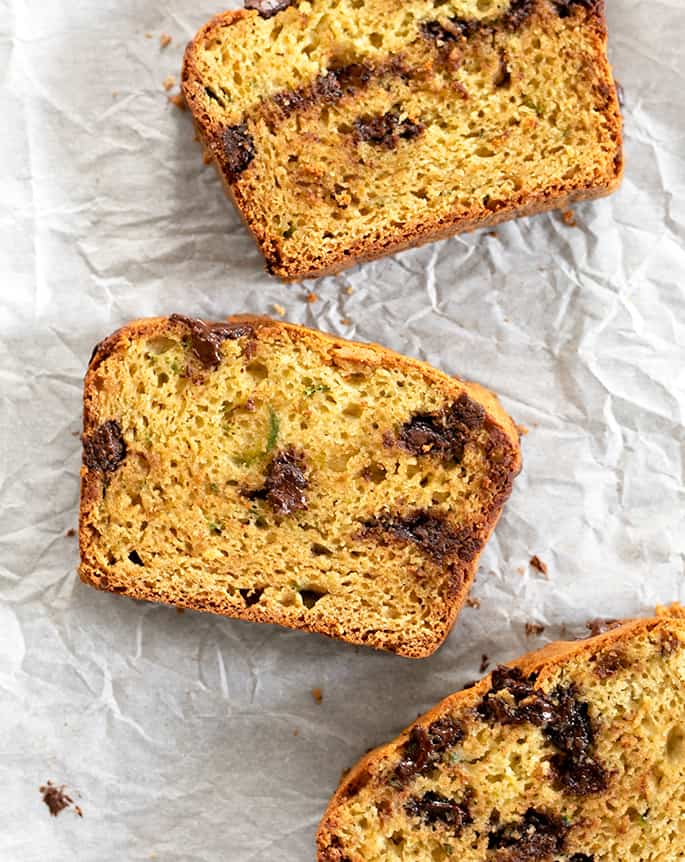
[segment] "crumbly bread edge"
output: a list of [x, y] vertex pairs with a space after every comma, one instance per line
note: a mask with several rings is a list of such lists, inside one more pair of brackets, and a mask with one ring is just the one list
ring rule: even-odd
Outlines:
[[[598, 635], [579, 640], [550, 642], [538, 650], [526, 654], [508, 663], [508, 667], [519, 668], [525, 675], [537, 673], [541, 683], [561, 665], [572, 659], [592, 655], [632, 637], [665, 626], [677, 619], [685, 633], [685, 606], [675, 603], [668, 606], [658, 606], [654, 617], [625, 620], [618, 626]], [[317, 859], [326, 862], [325, 852], [330, 846], [330, 839], [335, 835], [337, 809], [345, 804], [349, 794], [348, 790], [358, 783], [369, 766], [388, 756], [398, 755], [414, 727], [427, 727], [446, 712], [452, 710], [474, 708], [492, 686], [492, 672], [472, 686], [448, 696], [409, 725], [400, 735], [390, 742], [370, 751], [353, 766], [345, 776], [329, 803], [317, 831]]]
[[[404, 356], [380, 345], [354, 342], [302, 326], [272, 319], [268, 317], [245, 314], [228, 317], [227, 322], [251, 324], [257, 337], [266, 330], [287, 331], [293, 338], [303, 340], [320, 353], [323, 361], [339, 360], [362, 366], [382, 365], [402, 369], [419, 369], [430, 382], [439, 385], [447, 395], [456, 398], [465, 393], [484, 408], [495, 434], [500, 434], [509, 442], [514, 458], [509, 478], [509, 492], [522, 465], [518, 428], [501, 405], [496, 395], [480, 385], [447, 375], [423, 361]], [[93, 351], [84, 382], [83, 423], [84, 438], [108, 417], [97, 417], [94, 400], [94, 377], [101, 363], [134, 340], [153, 337], [163, 332], [168, 323], [167, 316], [133, 321], [117, 330], [98, 344]], [[159, 602], [159, 597], [139, 588], [108, 590], [100, 585], [101, 569], [93, 563], [88, 532], [90, 516], [100, 498], [102, 481], [98, 473], [83, 464], [81, 468], [81, 486], [79, 528], [81, 560], [78, 572], [81, 580], [99, 590], [110, 591], [139, 600]], [[433, 654], [445, 640], [467, 598], [478, 567], [478, 556], [469, 563], [460, 563], [461, 587], [444, 617], [436, 618], [432, 635], [399, 644], [388, 644], [381, 633], [365, 644], [379, 650], [388, 650], [409, 658], [422, 658]], [[234, 608], [210, 608], [200, 602], [189, 602], [183, 606], [197, 611], [214, 613], [236, 619], [278, 625], [319, 634], [359, 645], [359, 641], [330, 626], [294, 622], [280, 613], [253, 606], [236, 613]], [[487, 542], [497, 523], [505, 502], [505, 498], [497, 501], [490, 511], [484, 513], [483, 545]]]
[[[281, 262], [277, 237], [270, 236], [261, 229], [252, 211], [249, 199], [241, 193], [239, 180], [232, 183], [220, 155], [212, 146], [221, 130], [212, 120], [206, 108], [207, 99], [196, 59], [199, 44], [215, 30], [231, 26], [246, 17], [259, 15], [255, 10], [238, 9], [220, 13], [205, 24], [188, 44], [184, 56], [181, 79], [181, 89], [192, 116], [197, 135], [203, 148], [218, 172], [225, 190], [257, 244], [265, 259], [267, 271], [288, 283], [335, 274], [350, 267], [459, 234], [496, 226], [505, 221], [544, 213], [553, 210], [564, 210], [577, 203], [610, 195], [621, 186], [624, 170], [622, 118], [616, 91], [607, 109], [607, 115], [617, 117], [612, 129], [616, 143], [615, 174], [590, 187], [574, 187], [573, 183], [532, 194], [519, 194], [493, 211], [476, 205], [468, 215], [429, 220], [422, 224], [406, 225], [381, 241], [370, 242], [360, 241], [338, 253], [331, 253], [316, 268], [303, 261], [298, 267]], [[614, 84], [613, 72], [606, 53], [608, 39], [604, 1], [593, 7], [591, 26], [597, 40], [598, 58], [607, 81]]]

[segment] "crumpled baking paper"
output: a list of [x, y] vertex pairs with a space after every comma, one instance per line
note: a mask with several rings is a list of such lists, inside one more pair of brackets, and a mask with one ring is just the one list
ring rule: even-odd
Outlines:
[[[304, 285], [284, 286], [263, 273], [260, 256], [194, 142], [190, 118], [168, 102], [162, 81], [179, 72], [184, 43], [221, 5], [209, 0], [0, 0], [0, 232], [0, 861], [5, 862], [187, 862], [313, 861], [315, 827], [342, 772], [370, 747], [389, 739], [416, 715], [490, 666], [561, 636], [580, 636], [589, 617], [646, 614], [658, 603], [684, 599], [685, 223], [685, 6], [681, 0], [609, 0], [611, 56], [625, 96], [627, 179], [615, 197], [576, 207], [574, 228], [553, 213], [435, 244]], [[441, 651], [418, 663], [293, 632], [139, 603], [95, 591], [77, 581], [77, 524], [82, 376], [93, 344], [130, 318], [174, 312], [213, 318], [240, 311], [271, 313], [282, 305], [287, 319], [360, 340], [373, 340], [492, 387], [528, 433], [523, 440], [525, 468], [481, 563], [473, 597]], [[47, 779], [65, 786], [84, 816], [69, 808], [53, 819], [38, 792]], [[548, 567], [547, 577], [528, 564], [535, 553]], [[526, 635], [526, 623], [543, 625], [544, 633]]]

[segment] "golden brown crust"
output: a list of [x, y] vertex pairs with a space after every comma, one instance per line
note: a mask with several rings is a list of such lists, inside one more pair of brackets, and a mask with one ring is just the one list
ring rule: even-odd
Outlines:
[[565, 209], [576, 203], [609, 195], [619, 187], [623, 176], [622, 120], [606, 50], [607, 36], [603, 3], [595, 3], [588, 12], [587, 29], [593, 33], [596, 47], [595, 65], [597, 78], [606, 90], [606, 120], [615, 151], [612, 176], [594, 176], [591, 182], [569, 179], [562, 184], [535, 191], [512, 193], [504, 200], [488, 202], [487, 206], [475, 201], [470, 211], [455, 213], [438, 218], [431, 217], [390, 230], [379, 240], [362, 239], [351, 242], [348, 247], [319, 252], [317, 259], [295, 260], [282, 255], [282, 238], [265, 230], [253, 205], [249, 186], [242, 177], [231, 177], [221, 143], [222, 128], [212, 116], [198, 59], [201, 45], [221, 30], [258, 13], [253, 11], [239, 10], [218, 15], [202, 28], [194, 40], [189, 43], [184, 60], [182, 88], [202, 144], [218, 171], [226, 191], [255, 239], [266, 261], [268, 271], [287, 282], [333, 274], [351, 266], [461, 233], [494, 226], [506, 220], [534, 215], [557, 209]]
[[[442, 612], [435, 617], [430, 634], [410, 641], [396, 638], [381, 630], [367, 632], [363, 638], [346, 630], [331, 618], [326, 625], [310, 619], [304, 611], [299, 614], [281, 612], [274, 606], [265, 609], [258, 604], [244, 607], [227, 597], [221, 601], [188, 597], [179, 600], [141, 580], [122, 582], [95, 562], [93, 524], [95, 511], [100, 502], [107, 479], [103, 472], [84, 463], [81, 470], [81, 502], [79, 532], [81, 552], [80, 578], [96, 588], [124, 594], [132, 598], [174, 604], [242, 619], [297, 628], [418, 658], [431, 654], [444, 640], [467, 596], [477, 568], [477, 558], [457, 562], [451, 592]], [[456, 398], [463, 393], [483, 407], [491, 440], [508, 454], [508, 463], [492, 466], [499, 472], [495, 479], [500, 490], [478, 525], [479, 539], [484, 543], [492, 532], [521, 464], [521, 460], [517, 428], [492, 393], [478, 385], [464, 382], [438, 372], [426, 363], [405, 357], [378, 345], [355, 343], [288, 323], [251, 315], [229, 317], [227, 323], [250, 327], [260, 341], [268, 340], [271, 334], [287, 332], [292, 341], [302, 341], [319, 354], [322, 363], [337, 366], [378, 367], [417, 371], [447, 397]], [[106, 371], [102, 364], [118, 352], [124, 353], [132, 342], [161, 335], [169, 330], [170, 322], [168, 318], [154, 318], [134, 322], [121, 328], [96, 347], [86, 376], [84, 390], [84, 440], [108, 417], [97, 414], [96, 397]]]
[[[492, 672], [472, 686], [447, 697], [414, 721], [393, 741], [370, 751], [347, 772], [329, 803], [320, 824], [317, 835], [318, 862], [339, 862], [330, 854], [336, 832], [337, 812], [350, 795], [350, 789], [355, 787], [368, 774], [371, 767], [391, 756], [397, 757], [414, 727], [427, 728], [432, 722], [448, 713], [461, 714], [476, 707], [492, 686]], [[607, 631], [594, 636], [578, 640], [552, 642], [507, 664], [511, 667], [520, 669], [525, 676], [536, 674], [536, 686], [543, 688], [546, 678], [552, 676], [558, 667], [573, 659], [594, 656], [607, 648], [617, 647], [623, 642], [645, 632], [650, 632], [666, 627], [675, 620], [682, 622], [685, 618], [685, 608], [677, 603], [670, 606], [658, 606], [654, 618], [639, 618], [622, 621]], [[341, 855], [340, 862], [346, 857]]]

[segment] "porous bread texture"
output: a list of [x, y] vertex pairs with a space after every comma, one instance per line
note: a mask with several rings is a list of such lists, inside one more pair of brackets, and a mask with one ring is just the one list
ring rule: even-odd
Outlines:
[[413, 0], [401, 3], [388, 0], [285, 0], [282, 11], [264, 17], [254, 9], [225, 12], [203, 27], [187, 49], [183, 73], [183, 90], [201, 138], [266, 259], [269, 271], [287, 280], [320, 275], [412, 245], [611, 192], [620, 182], [623, 166], [620, 110], [607, 55], [603, 0]]
[[444, 700], [391, 743], [369, 754], [348, 774], [329, 805], [318, 832], [318, 862], [521, 862], [669, 862], [685, 856], [682, 813], [685, 795], [685, 625], [681, 608], [664, 609], [657, 618], [630, 621], [585, 641], [555, 643], [510, 665], [521, 672], [500, 668], [475, 685]]
[[307, 630], [413, 657], [430, 655], [443, 641], [468, 593], [481, 550], [495, 524], [521, 464], [517, 430], [492, 393], [378, 346], [348, 342], [308, 329], [263, 318], [239, 317], [217, 325], [175, 316], [134, 322], [96, 347], [86, 378], [84, 400], [84, 457], [80, 529], [82, 579], [99, 588], [142, 599]]

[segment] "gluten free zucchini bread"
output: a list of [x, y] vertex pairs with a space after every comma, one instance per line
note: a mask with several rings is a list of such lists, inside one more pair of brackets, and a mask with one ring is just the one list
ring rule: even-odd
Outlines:
[[246, 9], [222, 13], [203, 27], [187, 50], [183, 73], [183, 90], [202, 140], [265, 257], [270, 272], [289, 280], [330, 272], [422, 242], [609, 193], [618, 186], [622, 171], [621, 116], [606, 50], [604, 0], [323, 0], [247, 0]]
[[312, 631], [413, 657], [429, 655], [442, 643], [469, 591], [481, 549], [494, 526], [521, 464], [517, 431], [493, 394], [378, 346], [357, 344], [266, 318], [238, 317], [216, 324], [176, 316], [133, 322], [96, 347], [85, 380], [80, 546], [82, 579], [99, 588], [137, 598]]
[[395, 741], [366, 756], [346, 777], [330, 804], [318, 834], [319, 862], [542, 862], [674, 862], [685, 857], [683, 810], [685, 798], [685, 622], [681, 609], [672, 608], [653, 619], [634, 620], [583, 642], [553, 644], [494, 672], [473, 687], [449, 697], [421, 718]]

